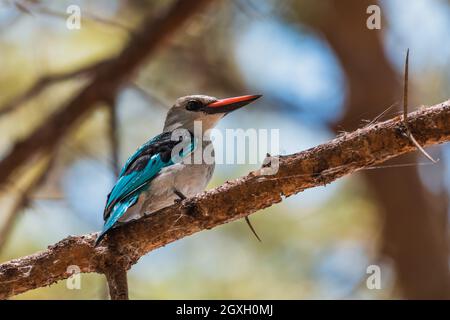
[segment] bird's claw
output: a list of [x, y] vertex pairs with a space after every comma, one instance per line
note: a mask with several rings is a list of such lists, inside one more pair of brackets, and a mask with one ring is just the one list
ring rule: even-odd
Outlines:
[[199, 216], [201, 214], [195, 202], [193, 201], [187, 200], [183, 205], [184, 212], [189, 216], [194, 218]]
[[183, 199], [178, 198], [174, 199], [174, 204], [181, 204], [182, 203], [184, 199]]

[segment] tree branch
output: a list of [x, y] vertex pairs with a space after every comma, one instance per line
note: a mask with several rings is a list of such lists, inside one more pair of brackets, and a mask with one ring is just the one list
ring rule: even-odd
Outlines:
[[109, 259], [105, 266], [103, 273], [105, 274], [108, 286], [110, 296], [111, 300], [128, 300], [128, 292], [127, 271], [129, 267], [127, 260], [122, 259], [120, 253], [117, 249], [116, 243], [112, 242], [108, 242], [108, 251], [110, 257], [115, 256], [120, 258], [116, 259]]
[[110, 271], [105, 273], [107, 279], [110, 296], [112, 300], [128, 300], [128, 291], [127, 274], [126, 270], [111, 269]]
[[[273, 175], [264, 175], [264, 168], [252, 172], [245, 176], [161, 210], [149, 216], [112, 230], [111, 234], [105, 239], [104, 245], [94, 248], [96, 233], [69, 237], [41, 252], [25, 257], [0, 264], [0, 298], [6, 298], [32, 289], [49, 285], [70, 276], [66, 268], [71, 265], [77, 265], [82, 272], [94, 272], [105, 273], [110, 265], [117, 264], [128, 270], [142, 256], [150, 251], [197, 232], [239, 219], [283, 200], [283, 198], [313, 187], [327, 184], [341, 177], [385, 161], [396, 156], [416, 150], [409, 138], [402, 117], [399, 116], [381, 123], [376, 123], [338, 137], [326, 143], [302, 152], [287, 156], [279, 156], [279, 171]], [[408, 117], [408, 126], [420, 144], [426, 146], [450, 141], [450, 100], [440, 104], [411, 113]], [[115, 244], [113, 250], [108, 244]]]

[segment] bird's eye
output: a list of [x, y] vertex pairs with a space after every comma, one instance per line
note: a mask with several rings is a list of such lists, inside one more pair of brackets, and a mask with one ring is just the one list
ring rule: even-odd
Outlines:
[[191, 100], [187, 102], [186, 109], [190, 111], [197, 111], [204, 106], [203, 105], [200, 101], [195, 100]]

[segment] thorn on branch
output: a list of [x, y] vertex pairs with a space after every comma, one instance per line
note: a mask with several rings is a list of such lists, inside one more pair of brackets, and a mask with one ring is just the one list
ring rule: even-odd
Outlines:
[[129, 260], [127, 255], [122, 252], [113, 238], [107, 238], [105, 244], [107, 248], [108, 256], [102, 268], [101, 267], [101, 272], [105, 275], [108, 286], [109, 295], [111, 300], [129, 300], [128, 291], [127, 271], [129, 268]]
[[366, 122], [368, 123], [364, 126], [366, 127], [370, 126], [376, 123], [388, 113], [391, 109], [397, 105], [397, 103], [394, 103], [392, 104], [382, 112], [376, 116], [373, 120], [369, 121]]
[[246, 215], [245, 220], [248, 226], [256, 238], [259, 242], [263, 242], [262, 241], [258, 235], [256, 231], [252, 225], [248, 216], [247, 217]]
[[118, 117], [116, 100], [115, 96], [107, 100], [109, 115], [109, 136], [111, 152], [111, 156], [114, 173], [117, 178], [120, 173], [120, 165], [119, 154], [120, 150], [119, 139], [119, 124]]
[[438, 163], [439, 159], [436, 160], [427, 153], [424, 149], [418, 142], [413, 135], [408, 124], [408, 84], [409, 62], [409, 49], [408, 47], [406, 54], [404, 70], [404, 80], [403, 103], [403, 120], [406, 130], [407, 136], [411, 141], [418, 149], [427, 158], [434, 163]]

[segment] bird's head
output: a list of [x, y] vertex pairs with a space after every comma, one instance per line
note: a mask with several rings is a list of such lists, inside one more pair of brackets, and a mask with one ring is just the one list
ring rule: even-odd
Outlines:
[[262, 95], [248, 95], [230, 98], [222, 99], [201, 95], [192, 95], [178, 98], [174, 105], [169, 111], [167, 115], [164, 127], [164, 131], [168, 131], [180, 128], [184, 128], [189, 130], [193, 129], [195, 121], [201, 121], [203, 130], [205, 131], [211, 128], [213, 128], [218, 121], [227, 114], [240, 108], [258, 99]]

